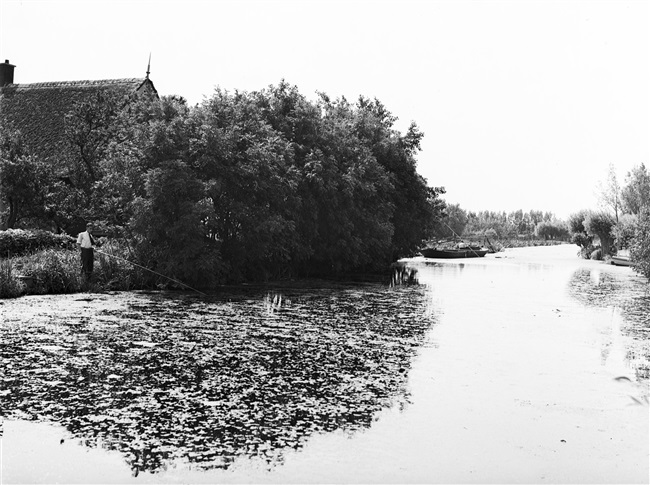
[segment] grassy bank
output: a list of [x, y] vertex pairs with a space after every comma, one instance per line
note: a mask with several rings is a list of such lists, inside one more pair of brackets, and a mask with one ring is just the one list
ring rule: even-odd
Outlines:
[[122, 259], [96, 253], [94, 271], [90, 280], [82, 274], [79, 251], [71, 249], [46, 249], [26, 255], [0, 259], [0, 298], [10, 298], [28, 294], [57, 294], [90, 291], [127, 290], [146, 287], [153, 282], [146, 279], [141, 270]]

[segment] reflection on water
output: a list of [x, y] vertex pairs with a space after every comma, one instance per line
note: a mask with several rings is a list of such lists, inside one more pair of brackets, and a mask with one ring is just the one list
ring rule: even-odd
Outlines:
[[[603, 350], [603, 362], [611, 362], [617, 360], [625, 360], [634, 368], [637, 379], [646, 381], [650, 379], [650, 306], [650, 294], [647, 282], [640, 278], [630, 278], [630, 274], [612, 270], [606, 266], [592, 268], [580, 268], [573, 273], [568, 284], [569, 294], [574, 298], [587, 306], [608, 308], [611, 313], [611, 339]], [[631, 339], [639, 344], [624, 347], [620, 341], [623, 337]], [[611, 355], [620, 355], [623, 359], [613, 359]]]
[[[121, 452], [134, 473], [160, 470], [177, 460], [205, 468], [227, 468], [239, 457], [262, 457], [270, 466], [282, 462], [284, 449], [299, 448], [311, 434], [339, 429], [350, 431], [369, 427], [378, 411], [396, 404], [404, 407], [410, 398], [406, 385], [410, 362], [434, 320], [426, 311], [424, 287], [394, 285], [390, 288], [379, 285], [346, 286], [300, 290], [250, 291], [207, 300], [188, 296], [115, 294], [89, 297], [42, 297], [24, 301], [42, 310], [50, 301], [68, 301], [54, 310], [9, 315], [4, 325], [1, 352], [4, 367], [2, 416], [59, 423], [90, 447], [100, 446]], [[414, 273], [405, 269], [393, 281], [414, 283]]]
[[390, 287], [419, 284], [418, 275], [418, 270], [414, 267], [407, 264], [408, 263], [400, 262], [393, 265], [393, 269], [390, 283]]

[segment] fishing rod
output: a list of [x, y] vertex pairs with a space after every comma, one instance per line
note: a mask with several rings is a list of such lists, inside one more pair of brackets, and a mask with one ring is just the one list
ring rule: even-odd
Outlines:
[[95, 249], [95, 251], [106, 256], [112, 257], [126, 262], [137, 267], [150, 272], [174, 282], [180, 285], [200, 294], [204, 296], [208, 296], [208, 295], [180, 281], [160, 273], [145, 267], [134, 262], [116, 255], [107, 253], [99, 250]]

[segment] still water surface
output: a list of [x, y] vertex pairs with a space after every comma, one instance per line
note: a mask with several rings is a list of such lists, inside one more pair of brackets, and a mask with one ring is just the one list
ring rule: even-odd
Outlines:
[[2, 483], [219, 483], [223, 482], [432, 483], [648, 483], [649, 422], [647, 397], [650, 372], [650, 296], [647, 283], [630, 270], [575, 258], [575, 246], [512, 249], [486, 258], [460, 261], [409, 259], [419, 285], [321, 285], [308, 288], [259, 288], [241, 289], [206, 299], [188, 295], [130, 293], [32, 297], [2, 303], [3, 416]]

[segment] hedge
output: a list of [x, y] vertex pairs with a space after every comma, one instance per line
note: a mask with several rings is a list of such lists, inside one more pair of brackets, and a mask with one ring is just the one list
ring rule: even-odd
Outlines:
[[76, 240], [72, 237], [66, 234], [55, 234], [47, 231], [37, 230], [31, 231], [19, 229], [9, 229], [0, 232], [0, 258], [8, 258], [32, 253], [37, 251], [49, 249], [70, 249], [75, 247]]

